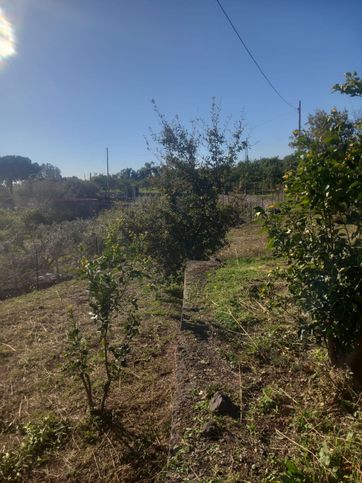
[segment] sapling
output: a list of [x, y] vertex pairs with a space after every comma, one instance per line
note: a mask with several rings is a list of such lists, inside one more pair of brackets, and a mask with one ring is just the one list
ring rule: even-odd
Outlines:
[[[84, 257], [81, 262], [81, 271], [88, 283], [89, 303], [91, 310], [89, 314], [94, 327], [98, 334], [98, 342], [96, 350], [99, 354], [100, 363], [103, 367], [104, 378], [101, 384], [101, 395], [95, 399], [94, 380], [91, 376], [91, 367], [89, 362], [92, 355], [87, 341], [75, 319], [73, 312], [69, 312], [69, 319], [71, 323], [67, 353], [67, 369], [70, 374], [79, 378], [83, 384], [90, 413], [101, 417], [105, 415], [107, 402], [113, 381], [118, 380], [126, 363], [126, 359], [131, 347], [131, 341], [138, 332], [139, 320], [137, 313], [137, 300], [128, 294], [129, 282], [137, 273], [130, 265], [120, 242], [117, 237], [118, 226], [110, 227], [106, 240], [103, 253], [91, 259]], [[123, 336], [121, 341], [115, 340], [112, 329], [115, 325], [115, 316], [120, 313], [123, 315]]]

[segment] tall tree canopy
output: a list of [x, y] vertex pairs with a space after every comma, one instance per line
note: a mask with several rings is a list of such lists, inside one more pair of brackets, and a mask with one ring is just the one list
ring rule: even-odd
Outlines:
[[37, 163], [33, 163], [29, 158], [21, 156], [11, 155], [0, 157], [0, 182], [5, 183], [12, 193], [13, 186], [13, 182], [24, 180], [29, 178], [39, 173], [41, 168]]
[[58, 181], [62, 179], [61, 170], [57, 167], [53, 165], [50, 163], [46, 163], [41, 165], [39, 174], [42, 179], [54, 180]]

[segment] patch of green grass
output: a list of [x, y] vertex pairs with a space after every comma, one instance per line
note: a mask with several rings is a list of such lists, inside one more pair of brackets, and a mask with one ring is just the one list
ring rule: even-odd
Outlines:
[[263, 387], [261, 394], [250, 406], [248, 414], [248, 419], [252, 420], [255, 415], [264, 415], [272, 413], [278, 413], [281, 406], [285, 400], [285, 397], [279, 388], [274, 384]]
[[205, 289], [205, 295], [207, 303], [211, 305], [217, 321], [222, 325], [237, 328], [240, 322], [245, 326], [250, 326], [256, 324], [259, 319], [259, 314], [255, 314], [255, 307], [250, 298], [250, 287], [265, 280], [272, 266], [273, 262], [270, 258], [264, 257], [258, 258], [242, 258], [230, 259], [220, 268], [210, 274]]
[[272, 412], [278, 412], [279, 408], [281, 404], [285, 398], [281, 393], [277, 386], [271, 385], [264, 387], [262, 391], [262, 395], [258, 398], [257, 402], [257, 406], [261, 413], [266, 414]]

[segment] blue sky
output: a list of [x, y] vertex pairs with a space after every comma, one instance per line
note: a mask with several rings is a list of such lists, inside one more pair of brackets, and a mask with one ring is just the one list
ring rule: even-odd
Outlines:
[[[242, 115], [252, 146], [250, 158], [287, 154], [290, 133], [297, 126], [297, 113], [281, 101], [270, 88], [243, 49], [222, 14], [215, 0], [0, 0], [1, 12], [13, 26], [16, 38], [16, 54], [0, 60], [0, 155], [18, 154], [30, 157], [35, 162], [56, 164], [66, 176], [105, 171], [105, 146], [109, 146], [111, 173], [126, 167], [137, 168], [154, 157], [147, 150], [144, 138], [150, 127], [157, 131], [158, 122], [150, 100], [155, 99], [161, 111], [168, 117], [178, 114], [185, 123], [196, 117], [207, 118], [213, 95], [220, 102], [223, 114], [237, 119]], [[282, 95], [295, 105], [302, 99], [303, 121], [318, 108], [329, 109], [334, 106], [355, 111], [361, 108], [361, 101], [331, 93], [330, 85], [343, 80], [343, 72], [356, 70], [362, 75], [362, 2], [358, 0], [339, 1], [335, 0], [221, 0], [224, 6], [253, 54]]]

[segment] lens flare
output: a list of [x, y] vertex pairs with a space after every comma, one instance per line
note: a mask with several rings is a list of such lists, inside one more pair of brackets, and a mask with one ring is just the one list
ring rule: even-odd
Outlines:
[[16, 54], [15, 43], [15, 35], [13, 27], [9, 20], [5, 16], [2, 9], [0, 7], [0, 64], [7, 58], [12, 56]]

